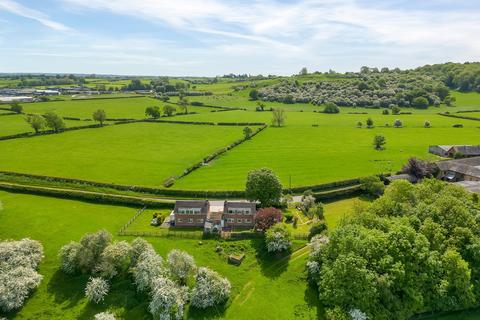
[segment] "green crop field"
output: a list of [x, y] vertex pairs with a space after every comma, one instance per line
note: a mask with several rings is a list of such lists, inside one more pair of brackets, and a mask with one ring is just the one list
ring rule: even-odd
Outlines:
[[242, 137], [241, 128], [237, 127], [228, 127], [168, 124], [156, 123], [135, 123], [124, 125], [114, 125], [101, 128], [77, 130], [59, 134], [12, 140], [0, 141], [0, 169], [7, 170], [56, 176], [60, 176], [119, 183], [158, 186], [169, 176], [181, 174], [185, 168], [201, 160], [212, 152]]
[[[71, 319], [91, 319], [94, 314], [107, 309], [126, 319], [151, 319], [148, 309], [148, 298], [137, 293], [130, 279], [115, 279], [111, 285], [111, 292], [104, 303], [97, 305], [88, 303], [83, 293], [83, 289], [88, 279], [86, 276], [67, 276], [58, 269], [57, 253], [60, 247], [72, 240], [78, 240], [85, 232], [93, 232], [103, 228], [114, 234], [135, 213], [137, 209], [93, 204], [68, 200], [63, 200], [27, 195], [12, 194], [0, 191], [0, 200], [3, 204], [3, 209], [0, 213], [0, 234], [2, 239], [19, 239], [26, 237], [38, 240], [44, 245], [45, 257], [38, 270], [44, 277], [41, 285], [18, 313], [7, 315], [8, 318], [45, 320], [54, 318]], [[308, 254], [296, 255], [290, 258], [275, 257], [266, 253], [263, 248], [262, 240], [218, 241], [217, 240], [205, 241], [200, 245], [197, 240], [158, 238], [147, 238], [154, 246], [158, 253], [165, 257], [169, 250], [176, 248], [187, 251], [194, 256], [198, 265], [210, 267], [228, 278], [232, 284], [232, 295], [224, 310], [209, 310], [213, 319], [290, 319], [294, 317], [300, 319], [311, 319], [317, 317], [317, 303], [316, 293], [308, 287], [304, 267]], [[215, 252], [216, 246], [220, 246], [228, 253], [244, 252], [247, 256], [240, 267], [228, 264], [225, 257]], [[202, 318], [206, 315], [193, 310], [187, 310], [188, 318]], [[114, 237], [117, 239], [131, 241], [132, 237]], [[296, 241], [293, 248], [298, 248], [305, 243]], [[273, 298], [277, 303], [271, 304]]]

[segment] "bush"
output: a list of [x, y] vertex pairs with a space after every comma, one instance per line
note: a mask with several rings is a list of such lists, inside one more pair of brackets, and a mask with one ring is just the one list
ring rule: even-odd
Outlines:
[[322, 220], [322, 221], [315, 222], [310, 228], [309, 233], [309, 239], [313, 238], [316, 235], [321, 234], [327, 230], [328, 228], [326, 222]]
[[289, 223], [293, 221], [293, 219], [294, 215], [290, 212], [287, 212], [284, 214], [285, 222]]
[[307, 214], [310, 218], [314, 218], [314, 217], [321, 220], [324, 219], [324, 207], [322, 203], [318, 203], [314, 205], [308, 210]]
[[424, 128], [430, 128], [431, 126], [431, 125], [430, 121], [426, 120], [424, 123]]
[[453, 124], [453, 126], [451, 127], [456, 128], [463, 128], [463, 124]]
[[231, 286], [229, 280], [222, 277], [217, 273], [207, 268], [201, 267], [198, 271], [196, 278], [196, 285], [192, 292], [191, 299], [191, 303], [194, 307], [203, 309], [224, 303], [228, 300], [230, 294]]
[[196, 269], [195, 261], [192, 256], [185, 252], [180, 250], [174, 249], [168, 254], [167, 261], [170, 272], [173, 276], [175, 278], [180, 281], [180, 283], [184, 284], [188, 278]]
[[390, 113], [388, 109], [384, 109], [382, 112], [383, 115], [389, 115], [389, 113]]
[[403, 124], [401, 120], [397, 119], [394, 121], [394, 125], [392, 125], [396, 128], [399, 128], [403, 126]]
[[277, 224], [272, 227], [268, 229], [265, 235], [265, 240], [268, 252], [278, 252], [282, 251], [289, 250], [291, 246], [291, 235], [286, 226], [281, 224]]
[[104, 300], [105, 296], [107, 295], [109, 291], [109, 287], [108, 282], [101, 278], [95, 278], [91, 277], [87, 283], [85, 290], [85, 295], [89, 301], [96, 303], [98, 303]]
[[332, 102], [326, 104], [324, 109], [323, 112], [329, 114], [335, 114], [340, 112], [340, 110], [338, 106], [334, 103], [330, 103]]
[[128, 242], [124, 241], [119, 241], [107, 245], [101, 254], [99, 265], [96, 269], [102, 276], [107, 278], [111, 278], [119, 274], [125, 273], [129, 267], [131, 262], [132, 252], [131, 246]]
[[428, 100], [424, 97], [418, 97], [414, 99], [412, 105], [414, 108], [423, 109], [424, 109], [428, 108], [429, 104]]
[[384, 183], [382, 182], [378, 176], [372, 176], [368, 177], [365, 177], [360, 180], [361, 184], [361, 190], [365, 192], [368, 195], [372, 196], [377, 197], [383, 194], [385, 187]]
[[259, 210], [258, 210], [257, 214], [255, 218], [255, 228], [256, 230], [260, 230], [264, 232], [267, 230], [276, 223], [281, 221], [282, 219], [282, 212], [279, 210], [275, 208], [271, 207], [267, 208], [263, 208]]

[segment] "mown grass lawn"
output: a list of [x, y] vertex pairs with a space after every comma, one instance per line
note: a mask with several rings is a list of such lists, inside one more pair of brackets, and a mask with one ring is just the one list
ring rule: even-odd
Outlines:
[[[98, 305], [88, 303], [84, 297], [83, 290], [88, 279], [85, 275], [67, 276], [58, 269], [57, 253], [60, 247], [72, 240], [78, 240], [85, 232], [93, 232], [103, 228], [111, 232], [116, 239], [132, 241], [133, 237], [117, 237], [115, 233], [135, 212], [137, 208], [101, 205], [29, 195], [13, 194], [0, 191], [0, 200], [3, 204], [3, 209], [0, 213], [0, 239], [20, 239], [26, 236], [41, 241], [45, 250], [45, 257], [38, 270], [44, 277], [40, 286], [33, 294], [22, 309], [15, 313], [7, 315], [8, 319], [92, 319], [94, 314], [108, 309], [116, 313], [119, 319], [151, 319], [148, 309], [148, 297], [137, 294], [129, 276], [112, 281], [111, 290], [105, 302]], [[266, 254], [262, 239], [234, 241], [204, 240], [200, 243], [196, 240], [157, 238], [147, 238], [154, 246], [158, 253], [165, 257], [171, 249], [178, 248], [187, 251], [195, 257], [197, 265], [210, 267], [228, 278], [232, 284], [232, 295], [226, 306], [201, 312], [197, 310], [187, 310], [187, 319], [308, 319], [317, 318], [319, 307], [315, 292], [308, 287], [304, 268], [308, 253], [308, 249], [301, 250], [289, 257]], [[226, 263], [226, 254], [237, 253], [244, 252], [247, 256], [240, 267]], [[294, 241], [294, 249], [300, 248], [306, 242]], [[221, 246], [225, 254], [216, 253], [216, 246]]]
[[10, 140], [0, 141], [0, 170], [4, 170], [46, 175], [76, 178], [96, 181], [155, 186], [160, 186], [167, 177], [181, 174], [184, 169], [198, 162], [211, 153], [242, 137], [242, 127], [229, 127], [167, 124], [161, 123], [134, 123], [132, 124], [107, 126], [103, 128], [87, 129], [65, 132], [60, 134]]
[[[270, 127], [250, 140], [227, 153], [208, 165], [177, 181], [175, 188], [207, 189], [220, 190], [240, 190], [244, 188], [246, 177], [249, 171], [261, 167], [269, 167], [277, 173], [285, 187], [294, 186], [310, 185], [364, 176], [372, 174], [394, 172], [400, 169], [409, 157], [434, 158], [428, 151], [428, 146], [435, 144], [477, 144], [480, 131], [480, 122], [445, 117], [433, 114], [405, 115], [368, 115], [346, 114], [327, 115], [309, 112], [291, 112], [287, 114], [286, 126], [281, 128]], [[240, 122], [250, 118], [256, 121], [270, 121], [271, 112], [230, 111], [208, 116], [215, 121], [228, 121], [236, 117]], [[383, 151], [374, 150], [372, 142], [376, 134], [385, 135], [387, 143]], [[369, 116], [375, 121], [375, 129], [356, 128], [357, 121], [361, 121], [364, 125]], [[393, 128], [394, 119], [399, 119], [403, 122], [404, 128]], [[205, 119], [206, 115], [185, 116], [185, 120]], [[432, 127], [427, 129], [423, 127], [425, 120], [430, 121]], [[456, 123], [464, 124], [463, 128], [451, 128]]]

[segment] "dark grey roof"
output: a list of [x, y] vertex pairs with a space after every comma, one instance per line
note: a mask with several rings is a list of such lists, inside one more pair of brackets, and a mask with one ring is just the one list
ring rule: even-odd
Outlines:
[[209, 201], [207, 200], [177, 200], [175, 203], [174, 212], [178, 213], [178, 208], [201, 208], [201, 212], [204, 213], [208, 213], [209, 209]]
[[252, 202], [247, 202], [235, 201], [229, 202], [231, 201], [225, 201], [224, 206], [224, 212], [230, 208], [250, 208], [254, 213], [256, 210], [256, 203]]
[[452, 147], [455, 152], [459, 152], [467, 156], [476, 156], [480, 155], [480, 146], [478, 145], [462, 145], [458, 146], [452, 146]]
[[467, 175], [476, 177], [480, 177], [480, 157], [471, 157], [473, 158], [455, 159], [457, 160], [440, 161], [436, 163], [439, 169], [443, 171], [451, 171]]

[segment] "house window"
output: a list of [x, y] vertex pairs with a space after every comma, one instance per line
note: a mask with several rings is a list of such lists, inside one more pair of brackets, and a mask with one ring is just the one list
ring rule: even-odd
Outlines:
[[245, 219], [244, 222], [247, 223], [251, 223], [251, 219]]
[[178, 217], [177, 222], [181, 222], [179, 223], [183, 222], [183, 219], [179, 218]]
[[228, 223], [234, 223], [235, 220], [232, 218], [228, 218], [226, 219]]
[[243, 220], [241, 219], [237, 219], [237, 223], [242, 223]]
[[204, 219], [197, 219], [197, 223], [203, 223], [204, 221]]
[[189, 218], [188, 221], [188, 223], [193, 223], [193, 218]]

